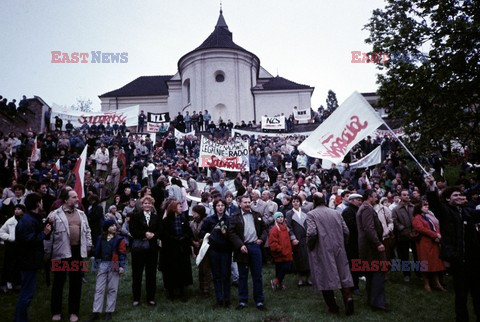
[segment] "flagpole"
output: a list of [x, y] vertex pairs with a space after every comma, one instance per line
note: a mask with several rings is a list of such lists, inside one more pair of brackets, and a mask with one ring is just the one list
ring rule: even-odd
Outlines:
[[397, 140], [407, 152], [417, 164], [421, 169], [427, 176], [430, 176], [430, 173], [428, 173], [415, 157], [400, 139], [389, 126], [385, 121], [384, 124], [390, 132]]

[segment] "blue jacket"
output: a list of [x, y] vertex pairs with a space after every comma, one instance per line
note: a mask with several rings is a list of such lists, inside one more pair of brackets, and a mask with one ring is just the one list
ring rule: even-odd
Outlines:
[[23, 216], [18, 222], [15, 231], [19, 267], [21, 271], [34, 271], [43, 267], [44, 246], [43, 241], [47, 238], [43, 231], [44, 227], [41, 216], [39, 215], [27, 212]]

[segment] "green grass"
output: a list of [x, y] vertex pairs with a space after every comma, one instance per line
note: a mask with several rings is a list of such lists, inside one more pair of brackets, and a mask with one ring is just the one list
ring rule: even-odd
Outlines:
[[[365, 305], [365, 296], [355, 298], [355, 314], [351, 317], [345, 317], [340, 292], [336, 293], [338, 303], [341, 309], [341, 314], [337, 316], [328, 315], [322, 296], [308, 287], [296, 288], [295, 275], [287, 275], [286, 282], [287, 290], [274, 292], [270, 286], [270, 281], [273, 277], [274, 271], [273, 265], [269, 264], [264, 267], [263, 279], [267, 311], [263, 312], [256, 310], [250, 298], [249, 308], [240, 311], [234, 309], [237, 303], [237, 289], [232, 286], [232, 307], [228, 309], [214, 309], [213, 286], [211, 298], [202, 298], [198, 292], [197, 270], [194, 266], [194, 286], [189, 288], [189, 299], [186, 304], [179, 301], [171, 302], [165, 298], [161, 273], [157, 274], [157, 306], [152, 308], [143, 303], [137, 308], [131, 307], [131, 271], [127, 270], [120, 282], [116, 311], [113, 316], [114, 321], [258, 321], [340, 321], [344, 320], [357, 321], [429, 321], [433, 319], [440, 321], [454, 321], [454, 298], [451, 277], [445, 276], [449, 293], [433, 292], [429, 294], [423, 291], [422, 282], [413, 276], [411, 284], [405, 285], [400, 272], [389, 272], [389, 280], [386, 284], [387, 300], [392, 310], [390, 313], [373, 312]], [[43, 272], [39, 272], [39, 279], [37, 291], [30, 307], [29, 314], [31, 321], [50, 321], [50, 288], [46, 288]], [[81, 322], [89, 317], [92, 307], [95, 284], [95, 272], [87, 272], [88, 283], [83, 285], [80, 318]], [[0, 296], [0, 320], [8, 321], [13, 319], [18, 293]], [[66, 282], [63, 315], [63, 321], [67, 321], [67, 284]], [[3, 258], [3, 247], [0, 245], [0, 258]], [[145, 290], [142, 288], [142, 300], [145, 300]], [[363, 291], [366, 286], [362, 281], [360, 286]], [[250, 282], [249, 289], [251, 296], [252, 290]], [[473, 308], [469, 311], [473, 315]]]

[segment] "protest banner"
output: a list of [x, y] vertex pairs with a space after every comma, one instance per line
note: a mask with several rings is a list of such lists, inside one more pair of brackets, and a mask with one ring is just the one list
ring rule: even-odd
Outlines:
[[159, 123], [170, 122], [170, 117], [168, 112], [164, 113], [154, 113], [148, 112], [147, 115], [147, 122], [154, 123]]
[[222, 145], [214, 142], [202, 135], [201, 141], [199, 159], [199, 167], [216, 167], [222, 170], [229, 171], [239, 172], [244, 170], [249, 171], [249, 148], [248, 141], [240, 141], [234, 144]]
[[284, 116], [272, 117], [267, 117], [263, 116], [262, 119], [262, 130], [284, 130], [285, 128], [285, 118]]
[[170, 124], [170, 122], [156, 123], [147, 122], [147, 132], [150, 133], [158, 133], [156, 132], [164, 133], [168, 131]]
[[304, 141], [298, 146], [299, 150], [303, 150], [306, 154], [314, 158], [325, 159], [337, 164], [341, 162], [346, 154], [350, 151], [353, 146], [367, 136], [372, 134], [378, 127], [384, 123], [381, 118], [361, 94], [355, 92], [344, 102]]
[[192, 135], [190, 136], [195, 136], [195, 130], [190, 131], [192, 132], [184, 133], [180, 131], [175, 128], [174, 130], [174, 134], [175, 138], [180, 139], [181, 139], [187, 136]]
[[84, 124], [88, 124], [90, 126], [94, 124], [97, 125], [102, 124], [106, 126], [108, 122], [112, 126], [115, 122], [120, 125], [125, 122], [127, 127], [133, 126], [137, 126], [138, 124], [139, 105], [135, 105], [127, 108], [97, 112], [69, 111], [60, 110], [52, 111], [51, 116], [53, 120], [57, 116], [63, 120], [64, 127], [68, 120], [70, 120], [74, 127], [80, 127]]
[[298, 109], [296, 105], [293, 109], [293, 111], [294, 119], [298, 121], [309, 121], [311, 118], [311, 108], [307, 109]]

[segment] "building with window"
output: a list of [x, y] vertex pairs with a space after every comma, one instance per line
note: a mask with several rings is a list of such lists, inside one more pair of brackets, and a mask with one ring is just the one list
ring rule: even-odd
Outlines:
[[254, 120], [258, 123], [263, 115], [272, 116], [282, 113], [288, 116], [293, 112], [293, 108], [297, 106], [297, 111], [304, 111], [309, 114], [311, 106], [311, 98], [314, 88], [310, 86], [297, 83], [278, 76], [273, 76], [261, 66], [259, 58], [253, 53], [241, 47], [233, 42], [233, 35], [226, 23], [221, 9], [215, 29], [201, 45], [180, 58], [177, 65], [177, 73], [173, 75], [151, 76], [141, 76], [122, 87], [99, 96], [101, 104], [102, 111], [117, 109], [139, 104], [141, 111], [157, 113], [169, 112], [173, 118], [180, 112], [184, 114], [207, 110], [212, 116], [212, 120], [217, 124], [221, 117], [225, 122], [229, 119], [233, 122], [250, 121]]

